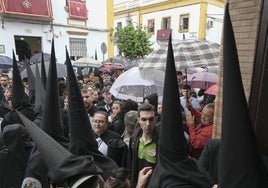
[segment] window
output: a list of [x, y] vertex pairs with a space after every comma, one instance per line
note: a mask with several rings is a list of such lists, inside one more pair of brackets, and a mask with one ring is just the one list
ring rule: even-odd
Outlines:
[[118, 22], [117, 24], [117, 28], [122, 28], [122, 22]]
[[165, 17], [163, 18], [162, 19], [162, 29], [170, 29], [171, 27], [171, 18], [169, 17]]
[[189, 28], [189, 14], [182, 14], [184, 15], [180, 15], [179, 31], [182, 32], [188, 32]]
[[152, 20], [148, 20], [147, 26], [148, 30], [148, 33], [154, 33], [154, 25], [155, 21], [153, 18]]
[[71, 38], [69, 39], [70, 47], [70, 56], [72, 56], [77, 57], [73, 59], [77, 59], [81, 57], [86, 57], [87, 51], [86, 43], [86, 39], [78, 38]]

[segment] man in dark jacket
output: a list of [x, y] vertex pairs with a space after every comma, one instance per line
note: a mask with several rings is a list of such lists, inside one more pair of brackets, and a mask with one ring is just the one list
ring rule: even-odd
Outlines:
[[8, 87], [9, 85], [9, 76], [5, 74], [2, 74], [0, 77], [0, 102], [4, 96], [3, 93], [3, 89]]
[[108, 114], [109, 115], [110, 115], [112, 108], [113, 101], [112, 96], [110, 92], [110, 88], [111, 87], [107, 86], [103, 88], [102, 91], [102, 95], [103, 99], [97, 104], [97, 106], [100, 110], [100, 108], [105, 109]]
[[129, 146], [128, 163], [128, 167], [130, 171], [130, 178], [134, 187], [137, 184], [138, 174], [140, 170], [147, 166], [155, 167], [157, 160], [157, 153], [159, 134], [157, 129], [155, 126], [156, 114], [154, 106], [150, 104], [142, 104], [138, 110], [138, 121], [139, 125], [134, 132], [130, 140]]
[[211, 176], [213, 180], [213, 184], [217, 184], [218, 182], [218, 171], [219, 155], [220, 143], [220, 139], [211, 139], [209, 140], [208, 140], [203, 151], [202, 152], [200, 157], [198, 161], [199, 161], [199, 164], [205, 168], [209, 173]]
[[96, 111], [94, 115], [92, 124], [92, 128], [95, 134], [97, 142], [98, 142], [98, 150], [106, 156], [107, 156], [108, 148], [108, 144], [109, 140], [114, 139], [121, 139], [120, 135], [109, 129], [108, 128], [108, 116], [106, 112], [104, 111]]
[[93, 104], [92, 93], [87, 89], [83, 88], [82, 90], [81, 88], [81, 93], [83, 100], [85, 106], [90, 119], [90, 122], [92, 122], [92, 120], [94, 113], [99, 109]]

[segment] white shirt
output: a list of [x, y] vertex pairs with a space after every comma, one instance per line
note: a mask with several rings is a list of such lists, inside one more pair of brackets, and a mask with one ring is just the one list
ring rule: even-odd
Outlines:
[[[202, 108], [201, 107], [199, 101], [198, 102], [197, 98], [190, 96], [189, 100], [194, 108], [198, 110]], [[185, 114], [186, 114], [190, 113], [188, 109], [185, 104], [186, 100], [184, 96], [182, 96], [181, 98], [180, 96], [180, 101], [182, 106], [183, 106]]]
[[96, 139], [96, 140], [98, 144], [98, 150], [103, 154], [106, 156], [107, 156], [108, 147], [106, 143], [99, 137], [97, 138]]

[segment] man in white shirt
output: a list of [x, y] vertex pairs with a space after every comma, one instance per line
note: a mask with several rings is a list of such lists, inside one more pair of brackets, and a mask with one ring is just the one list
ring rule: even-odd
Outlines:
[[198, 110], [202, 109], [201, 108], [199, 101], [198, 102], [197, 98], [191, 96], [191, 86], [187, 85], [184, 85], [182, 89], [182, 93], [183, 95], [184, 96], [180, 97], [181, 104], [184, 110], [185, 114], [191, 113], [190, 112], [186, 106], [187, 99], [189, 99], [189, 100], [194, 108]]

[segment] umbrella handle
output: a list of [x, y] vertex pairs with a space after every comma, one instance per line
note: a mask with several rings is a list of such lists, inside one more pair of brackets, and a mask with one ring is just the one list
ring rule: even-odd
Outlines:
[[189, 90], [187, 88], [186, 93], [186, 100], [188, 103], [189, 99]]
[[185, 68], [185, 74], [186, 86], [187, 84], [187, 68]]

